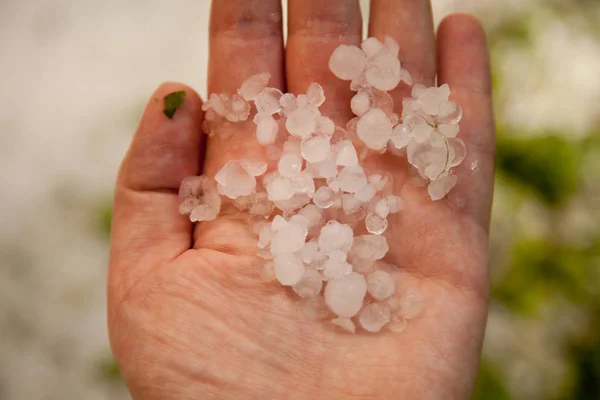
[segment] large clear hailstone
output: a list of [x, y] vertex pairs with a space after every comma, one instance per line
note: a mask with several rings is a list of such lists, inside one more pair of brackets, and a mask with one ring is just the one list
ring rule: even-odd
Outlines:
[[385, 304], [377, 303], [371, 303], [363, 308], [359, 315], [359, 323], [366, 331], [374, 333], [378, 332], [390, 321], [391, 315], [390, 311]]
[[340, 317], [350, 318], [356, 315], [362, 307], [364, 298], [366, 294], [367, 288], [365, 278], [360, 274], [353, 272], [338, 279], [329, 280], [325, 289], [325, 301], [330, 310]]
[[348, 45], [340, 45], [333, 52], [329, 60], [329, 67], [335, 76], [343, 80], [351, 80], [360, 76], [365, 69], [367, 60], [364, 52], [356, 46]]
[[368, 275], [367, 279], [367, 283], [368, 291], [376, 300], [383, 300], [391, 296], [395, 291], [395, 282], [393, 278], [389, 273], [382, 270], [377, 270]]
[[302, 278], [304, 276], [305, 268], [299, 256], [291, 253], [284, 254], [278, 255], [273, 258], [275, 277], [283, 286], [291, 286], [297, 284]]
[[456, 175], [447, 175], [432, 181], [428, 186], [428, 191], [430, 198], [434, 201], [440, 200], [446, 196], [457, 183], [458, 179]]
[[351, 227], [334, 220], [331, 220], [322, 228], [318, 240], [319, 247], [321, 251], [327, 254], [335, 250], [342, 250], [347, 252], [352, 247], [353, 239], [353, 231]]
[[380, 109], [376, 108], [372, 108], [358, 120], [356, 128], [358, 136], [365, 144], [369, 148], [375, 150], [383, 150], [392, 136], [393, 127], [390, 118]]
[[256, 186], [256, 178], [250, 175], [243, 169], [239, 160], [231, 160], [225, 164], [221, 170], [215, 175], [215, 179], [219, 185], [220, 193], [232, 199], [252, 194]]

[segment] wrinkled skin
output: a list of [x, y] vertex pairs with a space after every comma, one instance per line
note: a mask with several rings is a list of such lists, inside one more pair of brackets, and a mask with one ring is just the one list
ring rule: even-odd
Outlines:
[[[298, 299], [281, 286], [264, 284], [259, 278], [260, 264], [254, 255], [256, 239], [243, 214], [229, 210], [220, 220], [194, 225], [178, 213], [177, 189], [183, 177], [204, 172], [212, 176], [227, 160], [257, 151], [252, 121], [233, 125], [221, 136], [206, 140], [201, 133], [202, 119], [201, 100], [193, 90], [179, 83], [165, 83], [152, 96], [118, 176], [115, 196], [108, 291], [110, 342], [128, 388], [135, 399], [468, 399], [473, 389], [486, 321], [489, 286], [488, 231], [493, 182], [494, 137], [488, 60], [483, 30], [473, 16], [450, 15], [434, 35], [429, 1], [422, 0], [372, 0], [369, 35], [382, 38], [388, 33], [400, 43], [400, 57], [416, 82], [432, 85], [437, 74], [438, 82], [450, 84], [453, 99], [465, 108], [460, 135], [467, 143], [469, 154], [463, 164], [455, 170], [460, 182], [446, 199], [433, 203], [411, 175], [404, 159], [387, 156], [367, 161], [394, 174], [397, 192], [406, 199], [406, 210], [390, 218], [388, 262], [402, 266], [404, 283], [420, 290], [425, 299], [425, 310], [403, 333], [343, 334], [329, 323], [306, 316]], [[361, 19], [357, 0], [290, 0], [287, 50], [282, 45], [281, 9], [278, 0], [232, 0], [213, 3], [210, 29], [209, 92], [233, 93], [250, 74], [267, 71], [272, 74], [270, 85], [301, 94], [312, 81], [321, 83], [328, 98], [320, 110], [341, 125], [351, 118], [349, 84], [335, 78], [327, 68], [328, 57], [339, 43], [360, 44]], [[170, 121], [162, 112], [162, 97], [175, 90], [187, 90], [185, 102]], [[403, 84], [392, 93], [397, 103], [410, 90]]]

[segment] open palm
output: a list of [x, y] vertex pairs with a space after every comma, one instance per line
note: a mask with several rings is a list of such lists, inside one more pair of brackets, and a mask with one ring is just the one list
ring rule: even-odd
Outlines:
[[[468, 157], [456, 171], [460, 182], [446, 199], [433, 203], [411, 175], [405, 160], [387, 156], [366, 160], [394, 174], [397, 192], [406, 200], [405, 210], [392, 216], [386, 235], [390, 248], [386, 261], [401, 266], [405, 285], [419, 288], [425, 300], [425, 310], [403, 333], [343, 334], [333, 326], [301, 312], [305, 305], [280, 286], [266, 284], [260, 280], [260, 260], [256, 256], [256, 239], [243, 213], [229, 210], [219, 219], [194, 226], [178, 212], [177, 190], [183, 177], [203, 173], [213, 176], [227, 160], [241, 157], [256, 148], [252, 122], [231, 125], [227, 134], [214, 136], [206, 144], [201, 132], [203, 117], [200, 98], [190, 88], [174, 83], [163, 84], [151, 98], [121, 169], [116, 188], [108, 294], [111, 345], [131, 394], [137, 399], [466, 399], [473, 389], [487, 313], [488, 279], [488, 226], [493, 183], [494, 138], [487, 53], [483, 31], [472, 17], [457, 14], [444, 20], [435, 38], [429, 0], [372, 0], [369, 36], [393, 36], [400, 44], [400, 58], [418, 84], [449, 83], [453, 99], [465, 109], [460, 134], [468, 147]], [[328, 99], [320, 110], [342, 126], [351, 118], [349, 84], [336, 79], [326, 67], [330, 53], [340, 44], [360, 44], [362, 23], [357, 0], [297, 0], [289, 2], [288, 41], [284, 51], [280, 0], [213, 1], [210, 31], [209, 91], [232, 94], [252, 73], [271, 72], [270, 86], [301, 94], [311, 82], [320, 82]], [[171, 121], [162, 112], [162, 97], [175, 90], [187, 90], [185, 102]], [[391, 93], [398, 105], [408, 89], [404, 86]]]

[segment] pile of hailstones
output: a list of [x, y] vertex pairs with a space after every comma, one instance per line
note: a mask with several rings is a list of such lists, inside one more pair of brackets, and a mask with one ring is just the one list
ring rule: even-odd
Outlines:
[[270, 75], [264, 72], [246, 79], [236, 95], [211, 94], [204, 108], [206, 115], [204, 129], [209, 135], [216, 134], [222, 125], [247, 120], [251, 113], [251, 103], [255, 106], [256, 141], [263, 147], [263, 157], [228, 161], [212, 179], [206, 176], [186, 178], [182, 183], [180, 213], [189, 214], [192, 221], [215, 220], [220, 212], [222, 196], [253, 218], [258, 239], [258, 253], [264, 260], [261, 276], [265, 281], [276, 281], [292, 290], [315, 308], [335, 316], [332, 323], [354, 334], [356, 322], [367, 332], [378, 332], [384, 327], [395, 332], [404, 330], [408, 320], [418, 315], [422, 309], [423, 298], [415, 288], [396, 293], [397, 268], [382, 261], [389, 248], [385, 236], [388, 216], [403, 210], [403, 199], [393, 193], [393, 177], [388, 173], [367, 172], [360, 162], [369, 155], [388, 151], [397, 156], [405, 156], [428, 185], [428, 193], [432, 200], [444, 198], [458, 180], [449, 170], [461, 163], [466, 154], [465, 144], [457, 137], [462, 112], [460, 106], [448, 100], [450, 92], [448, 86], [435, 87], [413, 86], [411, 97], [402, 99], [402, 116], [395, 114], [393, 100], [388, 93], [402, 81], [412, 86], [410, 74], [402, 68], [398, 57], [399, 47], [393, 39], [386, 37], [383, 43], [375, 38], [366, 39], [360, 46], [341, 45], [330, 55], [329, 66], [334, 75], [350, 82], [350, 89], [356, 92], [350, 104], [355, 116], [343, 129], [318, 111], [326, 99], [322, 87], [316, 83], [309, 84], [306, 94], [293, 95], [267, 86]]

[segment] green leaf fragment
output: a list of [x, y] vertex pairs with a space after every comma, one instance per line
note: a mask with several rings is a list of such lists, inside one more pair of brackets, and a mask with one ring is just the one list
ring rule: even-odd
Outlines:
[[186, 95], [186, 91], [178, 91], [166, 95], [163, 100], [164, 102], [164, 108], [163, 113], [170, 119], [172, 119], [177, 109], [184, 104], [184, 98]]

